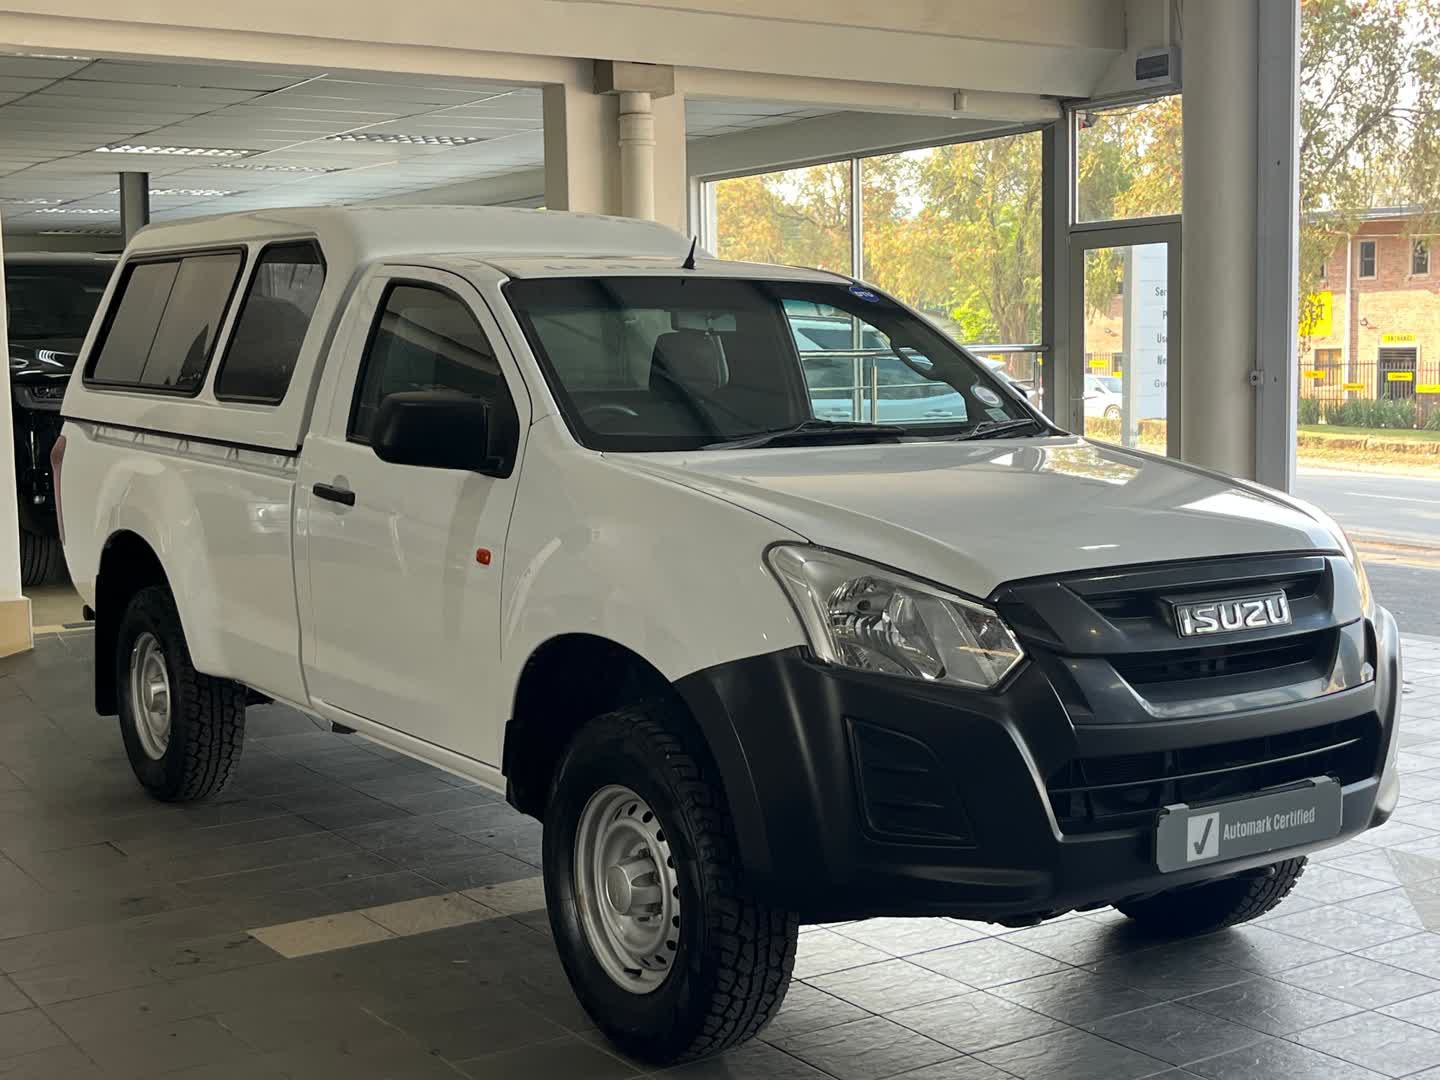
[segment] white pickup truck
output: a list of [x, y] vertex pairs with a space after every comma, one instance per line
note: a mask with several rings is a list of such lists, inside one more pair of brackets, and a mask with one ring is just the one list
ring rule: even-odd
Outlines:
[[[984, 365], [885, 293], [834, 273], [698, 259], [688, 240], [656, 224], [483, 207], [270, 211], [145, 229], [130, 243], [85, 343], [54, 457], [69, 570], [95, 617], [97, 711], [116, 715], [138, 780], [161, 800], [200, 799], [221, 789], [240, 754], [247, 702], [268, 697], [489, 786], [544, 822], [545, 884], [556, 944], [580, 999], [606, 1033], [633, 1056], [664, 1063], [716, 1052], [754, 1035], [780, 1005], [792, 970], [799, 922], [937, 913], [1018, 925], [1103, 904], [1172, 932], [1204, 932], [1267, 912], [1290, 891], [1309, 853], [1384, 821], [1397, 803], [1398, 636], [1341, 530], [1321, 513], [1275, 491], [1062, 433]], [[819, 318], [853, 328], [823, 348], [807, 330]]]

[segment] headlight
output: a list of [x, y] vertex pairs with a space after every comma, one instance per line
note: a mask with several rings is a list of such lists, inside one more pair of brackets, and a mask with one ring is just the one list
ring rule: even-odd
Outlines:
[[884, 673], [984, 689], [996, 686], [1023, 658], [1023, 651], [1007, 626], [993, 611], [979, 604], [886, 569], [852, 558], [816, 548], [796, 545], [776, 545], [766, 554], [769, 566], [790, 597], [806, 629], [813, 651], [824, 661], [859, 670]]

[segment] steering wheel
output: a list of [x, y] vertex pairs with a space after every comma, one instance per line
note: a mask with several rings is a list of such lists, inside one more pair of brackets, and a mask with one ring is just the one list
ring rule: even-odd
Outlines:
[[630, 419], [638, 418], [639, 414], [636, 410], [624, 405], [613, 403], [604, 403], [590, 406], [582, 409], [581, 414], [582, 418], [609, 416]]

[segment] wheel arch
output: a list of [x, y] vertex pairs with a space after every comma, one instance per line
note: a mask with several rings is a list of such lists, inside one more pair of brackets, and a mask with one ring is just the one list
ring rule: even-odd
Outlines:
[[702, 755], [724, 792], [734, 822], [741, 863], [748, 870], [764, 872], [770, 863], [758, 795], [745, 754], [733, 725], [720, 712], [693, 709], [691, 699], [637, 651], [615, 640], [588, 633], [567, 633], [547, 639], [532, 650], [520, 672], [505, 733], [502, 761], [510, 803], [524, 813], [543, 819], [555, 771], [574, 734], [590, 719], [628, 703], [649, 698], [664, 699], [685, 726], [697, 753]]
[[170, 582], [155, 548], [141, 534], [122, 528], [109, 536], [102, 549], [95, 588], [94, 679], [95, 709], [101, 715], [117, 715], [118, 706], [114, 656], [121, 618], [135, 592], [152, 585], [162, 585], [169, 589]]

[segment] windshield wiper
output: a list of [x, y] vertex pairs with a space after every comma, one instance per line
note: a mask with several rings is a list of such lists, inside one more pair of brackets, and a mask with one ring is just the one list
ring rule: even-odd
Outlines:
[[794, 440], [802, 442], [819, 441], [838, 437], [851, 438], [859, 435], [868, 441], [876, 437], [898, 440], [905, 432], [904, 428], [894, 425], [873, 424], [864, 422], [809, 419], [798, 424], [780, 428], [770, 429], [738, 438], [705, 444], [703, 450], [730, 450], [779, 445]]
[[1030, 427], [1035, 427], [1044, 430], [1044, 425], [1038, 420], [1032, 417], [999, 421], [986, 421], [965, 432], [952, 437], [952, 441], [961, 441], [994, 438]]

